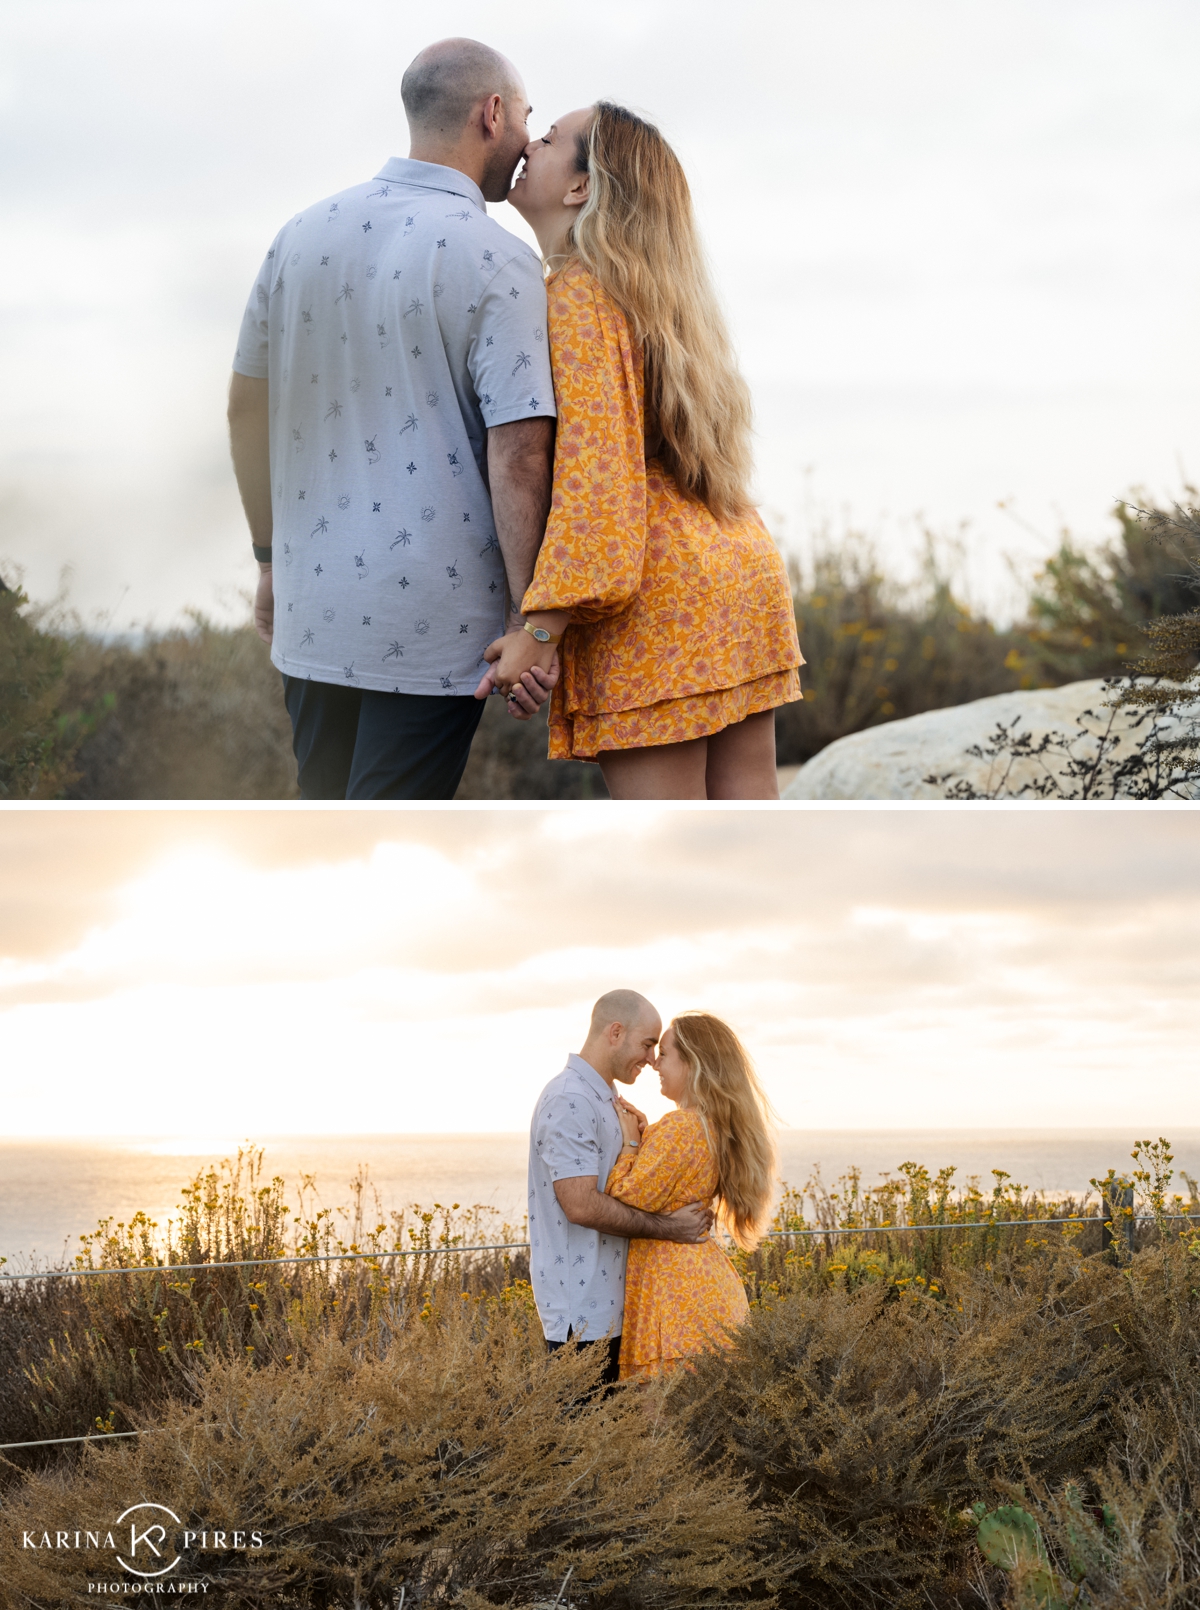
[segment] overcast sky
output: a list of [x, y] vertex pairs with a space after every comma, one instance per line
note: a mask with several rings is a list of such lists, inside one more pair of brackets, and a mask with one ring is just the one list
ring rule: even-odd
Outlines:
[[[132, 812], [9, 811], [0, 815], [0, 1042], [4, 1047], [4, 1123], [10, 1135], [292, 1134], [521, 1131], [538, 1090], [581, 1042], [592, 1000], [616, 985], [642, 989], [665, 1016], [694, 1005], [725, 1015], [745, 1037], [785, 1124], [799, 1128], [1121, 1126], [1157, 1133], [1200, 1123], [1194, 1007], [1200, 991], [1200, 819], [1194, 813], [1064, 812], [709, 812], [633, 807], [625, 811]], [[662, 1109], [650, 1074], [634, 1090], [654, 1114]]]
[[[397, 88], [405, 64], [430, 38], [461, 31], [506, 50], [525, 73], [538, 130], [558, 113], [607, 94], [656, 116], [683, 156], [759, 415], [759, 492], [774, 529], [789, 545], [848, 515], [895, 556], [911, 548], [920, 513], [945, 532], [967, 519], [974, 586], [998, 600], [1008, 551], [1028, 566], [1066, 519], [1084, 537], [1104, 536], [1111, 501], [1139, 483], [1164, 496], [1200, 470], [1200, 314], [1197, 310], [1200, 11], [1192, 0], [779, 0], [649, 0], [552, 11], [448, 0], [433, 8], [358, 0], [7, 0], [0, 18], [0, 191], [6, 246], [0, 257], [0, 564], [46, 598], [69, 563], [71, 600], [116, 622], [173, 618], [188, 604], [229, 615], [252, 574], [223, 441], [223, 393], [242, 307], [267, 243], [295, 210], [365, 177], [408, 147]], [[1032, 533], [995, 508], [1007, 498]]]

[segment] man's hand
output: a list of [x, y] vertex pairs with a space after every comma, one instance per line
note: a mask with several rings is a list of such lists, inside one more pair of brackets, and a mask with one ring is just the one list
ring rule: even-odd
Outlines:
[[548, 673], [537, 666], [522, 675], [521, 683], [514, 685], [507, 698], [507, 712], [515, 719], [524, 721], [534, 716], [549, 696], [559, 678], [561, 667], [557, 655]]
[[270, 645], [273, 640], [273, 626], [274, 606], [272, 569], [270, 565], [261, 567], [254, 602], [254, 622], [257, 633], [266, 644]]
[[696, 1202], [685, 1206], [670, 1214], [659, 1215], [663, 1227], [656, 1238], [686, 1244], [694, 1244], [706, 1241], [714, 1219], [713, 1211], [704, 1204]]

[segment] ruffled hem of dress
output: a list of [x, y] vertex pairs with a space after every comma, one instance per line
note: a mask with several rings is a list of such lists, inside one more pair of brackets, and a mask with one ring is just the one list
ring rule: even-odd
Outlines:
[[622, 711], [569, 715], [552, 707], [549, 720], [549, 759], [595, 759], [601, 752], [660, 746], [707, 737], [754, 714], [802, 699], [798, 668], [777, 671], [733, 687], [659, 702], [650, 706]]

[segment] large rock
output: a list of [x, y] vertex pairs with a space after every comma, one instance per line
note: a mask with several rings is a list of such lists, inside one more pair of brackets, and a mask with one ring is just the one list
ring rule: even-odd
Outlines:
[[[945, 800], [956, 778], [962, 778], [982, 796], [1014, 798], [1023, 784], [1052, 772], [1060, 778], [1064, 795], [1079, 789], [1063, 774], [1068, 757], [1053, 750], [1040, 759], [1019, 759], [1011, 763], [1008, 755], [980, 759], [967, 754], [972, 745], [987, 749], [998, 726], [1018, 722], [1013, 734], [1030, 734], [1035, 744], [1045, 733], [1060, 734], [1073, 740], [1072, 753], [1081, 758], [1094, 756], [1097, 741], [1079, 730], [1084, 711], [1096, 712], [1084, 725], [1093, 734], [1103, 731], [1110, 717], [1105, 703], [1111, 697], [1101, 680], [1088, 680], [1056, 688], [1003, 694], [878, 725], [833, 742], [802, 767], [782, 796], [790, 800], [843, 799]], [[1120, 710], [1113, 721], [1112, 732], [1121, 736], [1118, 758], [1131, 752], [1149, 730], [1150, 721], [1134, 732], [1130, 714]], [[1200, 721], [1200, 700], [1186, 708], [1182, 718], [1192, 724]], [[1181, 797], [1200, 798], [1200, 789], [1185, 784]], [[1172, 721], [1167, 729], [1173, 734], [1181, 731], [1181, 721]], [[924, 781], [929, 775], [947, 779], [937, 784]], [[1112, 797], [1109, 787], [1099, 797]]]

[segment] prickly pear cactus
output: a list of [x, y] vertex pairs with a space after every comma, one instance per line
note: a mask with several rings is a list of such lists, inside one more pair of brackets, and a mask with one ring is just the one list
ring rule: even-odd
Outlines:
[[1018, 1505], [1005, 1505], [979, 1518], [977, 1540], [981, 1550], [989, 1561], [1012, 1575], [1013, 1599], [1016, 1610], [1066, 1610], [1066, 1603], [1060, 1591], [1057, 1579], [1049, 1564], [1039, 1526], [1034, 1518]]
[[990, 1562], [1009, 1572], [1016, 1570], [1018, 1566], [1046, 1564], [1046, 1556], [1039, 1527], [1034, 1518], [1018, 1505], [1004, 1505], [979, 1519], [977, 1544]]
[[1099, 1524], [1085, 1509], [1078, 1489], [1072, 1485], [1067, 1490], [1066, 1496], [1069, 1509], [1066, 1531], [1069, 1553], [1069, 1569], [1072, 1577], [1077, 1583], [1108, 1563], [1113, 1553], [1112, 1541], [1108, 1534], [1112, 1529], [1111, 1511], [1105, 1505], [1102, 1515], [1103, 1525]]

